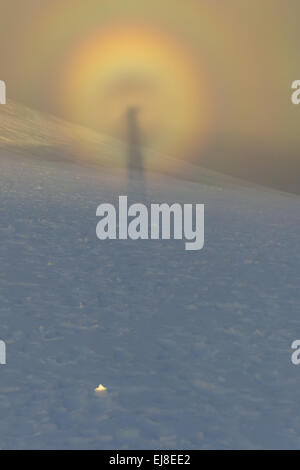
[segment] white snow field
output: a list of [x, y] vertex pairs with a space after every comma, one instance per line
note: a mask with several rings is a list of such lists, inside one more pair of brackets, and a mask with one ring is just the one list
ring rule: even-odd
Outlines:
[[[0, 180], [0, 337], [7, 345], [7, 365], [0, 365], [0, 449], [215, 449], [300, 448], [300, 411], [299, 400], [300, 368], [291, 363], [291, 341], [300, 338], [300, 260], [299, 249], [300, 197], [249, 185], [199, 169], [199, 182], [190, 182], [166, 176], [153, 175], [149, 177], [147, 199], [152, 202], [205, 203], [205, 245], [202, 251], [184, 251], [184, 241], [137, 241], [99, 240], [96, 236], [96, 207], [103, 202], [116, 202], [119, 194], [119, 172], [75, 163], [26, 157], [2, 150]], [[107, 387], [107, 392], [97, 394], [93, 391], [100, 383]]]

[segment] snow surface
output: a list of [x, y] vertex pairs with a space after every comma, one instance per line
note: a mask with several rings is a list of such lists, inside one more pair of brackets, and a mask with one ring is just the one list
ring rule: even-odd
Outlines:
[[[102, 171], [66, 162], [32, 160], [2, 153], [0, 179], [0, 338], [7, 344], [7, 364], [0, 367], [0, 449], [179, 449], [300, 448], [300, 414], [299, 397], [300, 369], [291, 363], [291, 342], [300, 338], [300, 260], [299, 249], [300, 197], [238, 183], [230, 184], [226, 178], [218, 177], [206, 185], [204, 169], [202, 183], [194, 183], [152, 174], [148, 188], [148, 199], [152, 202], [188, 202], [205, 204], [205, 248], [197, 252], [186, 252], [182, 241], [101, 241], [96, 238], [96, 207], [103, 202], [113, 202], [119, 193], [117, 172]], [[108, 391], [97, 395], [93, 390], [101, 383]]]

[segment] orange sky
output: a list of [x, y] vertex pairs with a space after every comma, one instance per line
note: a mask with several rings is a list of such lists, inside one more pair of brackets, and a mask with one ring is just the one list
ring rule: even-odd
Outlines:
[[152, 0], [148, 2], [133, 0], [1, 0], [0, 33], [0, 79], [6, 80], [8, 97], [15, 98], [32, 106], [84, 124], [109, 134], [120, 136], [120, 118], [127, 105], [142, 106], [145, 132], [160, 149], [173, 154], [190, 151], [190, 146], [201, 150], [206, 141], [217, 135], [229, 135], [238, 141], [246, 136], [266, 140], [274, 138], [299, 140], [298, 128], [300, 108], [290, 105], [290, 83], [300, 77], [300, 61], [297, 47], [300, 39], [300, 33], [297, 20], [300, 16], [300, 2], [296, 0], [285, 2], [281, 0], [201, 0]]

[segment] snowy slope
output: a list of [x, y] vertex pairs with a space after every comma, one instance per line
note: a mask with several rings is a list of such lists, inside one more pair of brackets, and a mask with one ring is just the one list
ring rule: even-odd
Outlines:
[[[96, 168], [98, 173], [104, 169], [125, 170], [128, 162], [127, 156], [128, 150], [127, 146], [124, 142], [82, 126], [63, 120], [49, 114], [43, 113], [9, 99], [7, 106], [0, 106], [0, 155], [15, 154], [23, 157], [53, 161], [75, 163]], [[165, 174], [207, 184], [215, 185], [219, 178], [217, 173], [185, 162], [179, 161], [169, 156], [154, 153], [151, 148], [142, 147], [145, 170], [158, 171]], [[237, 179], [222, 174], [222, 184], [236, 184]]]
[[[148, 199], [152, 201], [205, 203], [206, 240], [204, 250], [197, 252], [186, 252], [182, 241], [99, 241], [96, 237], [96, 208], [102, 202], [113, 202], [121, 192], [122, 171], [112, 170], [98, 171], [94, 168], [73, 163], [27, 158], [2, 149], [0, 180], [0, 338], [7, 344], [7, 364], [0, 367], [0, 449], [76, 449], [179, 448], [183, 449], [240, 448], [300, 448], [298, 395], [300, 370], [291, 363], [291, 342], [300, 337], [300, 266], [299, 243], [300, 197], [230, 182], [203, 170], [201, 182], [195, 183], [152, 174], [148, 184]], [[107, 392], [99, 396], [93, 390], [100, 382], [108, 388]]]

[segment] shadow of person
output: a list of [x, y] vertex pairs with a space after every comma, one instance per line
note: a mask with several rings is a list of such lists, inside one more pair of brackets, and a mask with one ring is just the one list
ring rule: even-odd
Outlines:
[[143, 155], [141, 145], [141, 135], [138, 123], [138, 115], [139, 109], [136, 107], [129, 107], [127, 110], [127, 121], [128, 143], [128, 160], [127, 164], [128, 174], [128, 196], [133, 197], [141, 203], [145, 198], [145, 172]]

